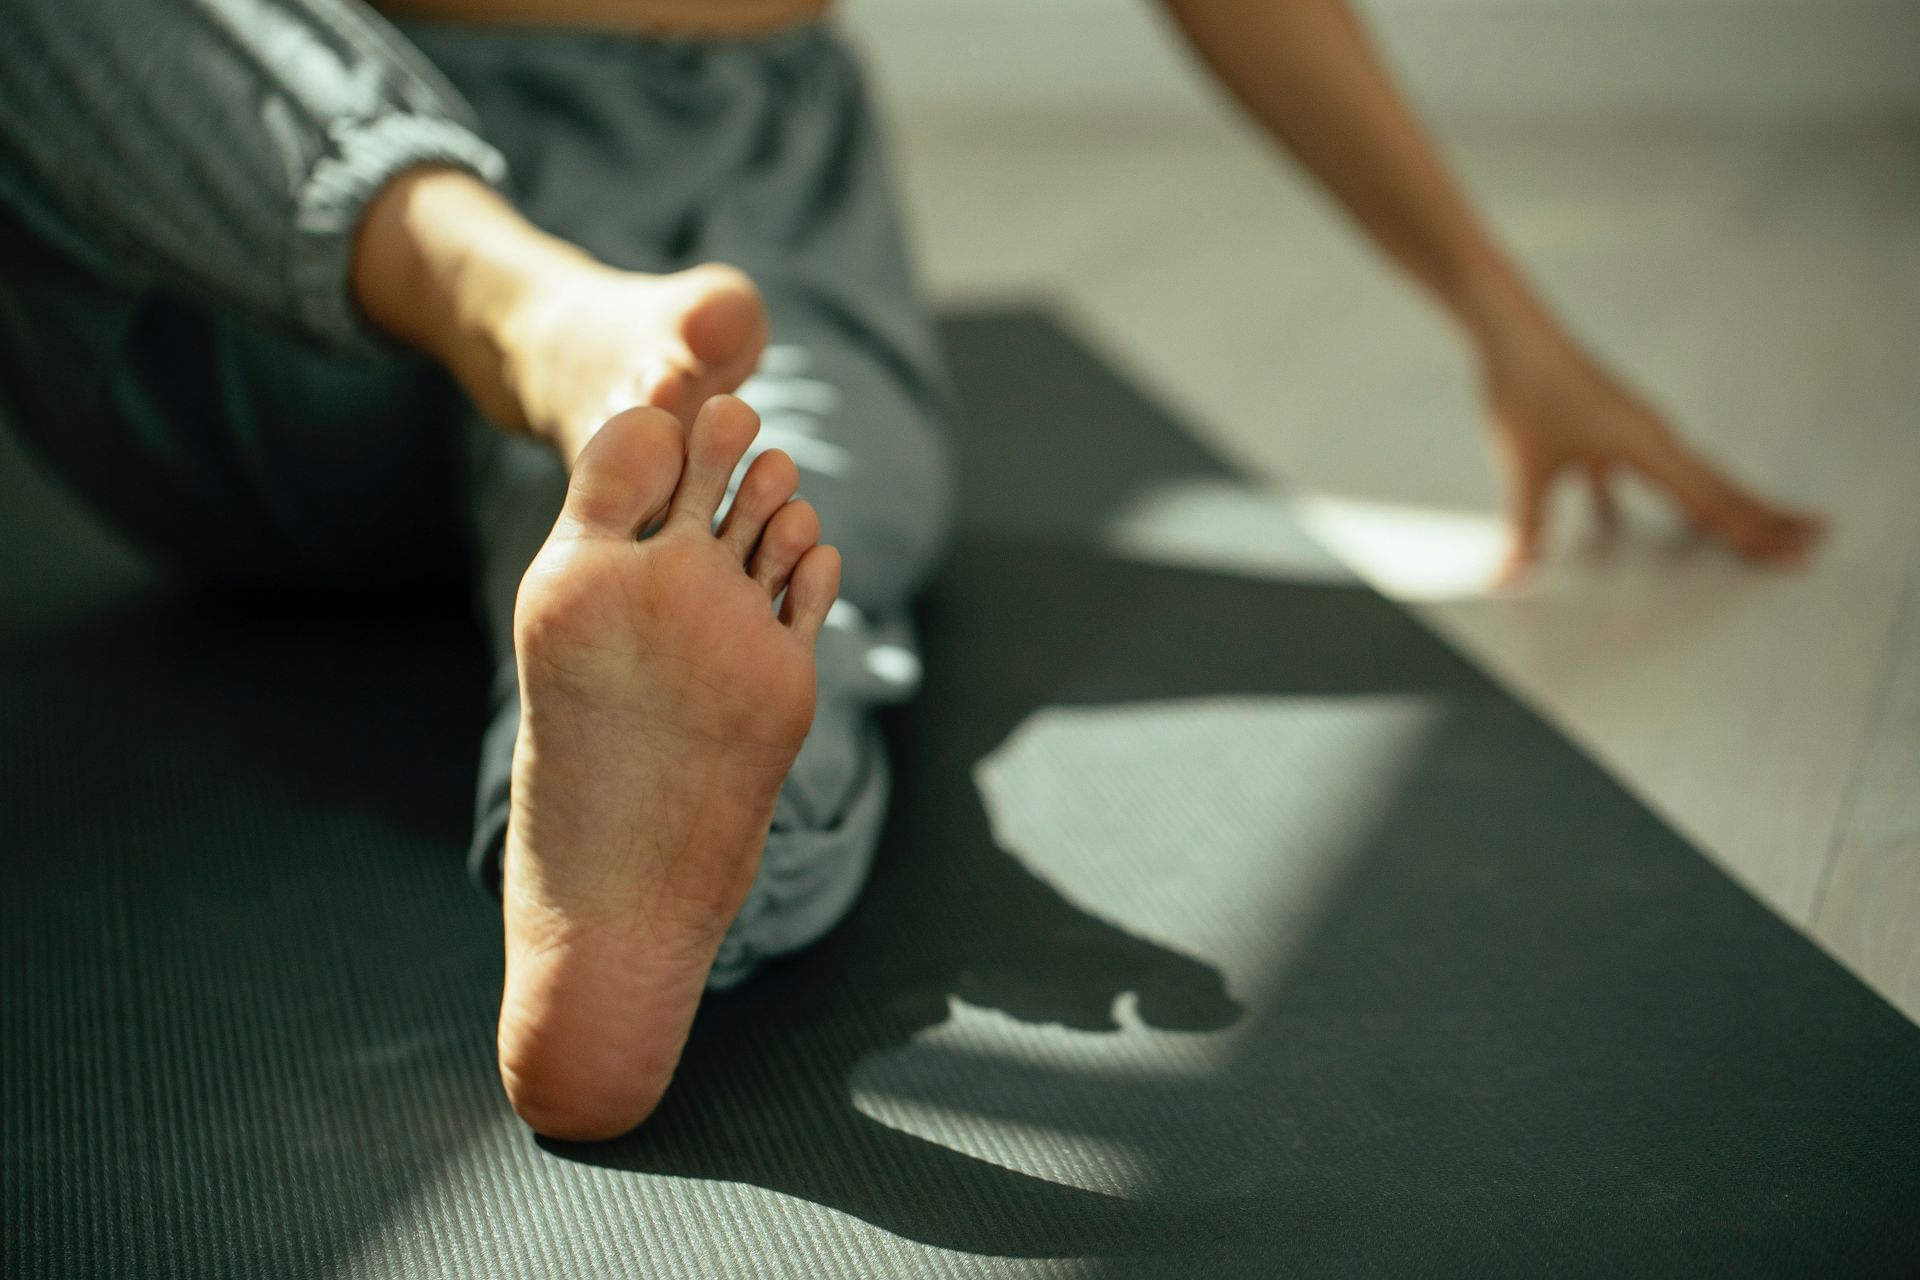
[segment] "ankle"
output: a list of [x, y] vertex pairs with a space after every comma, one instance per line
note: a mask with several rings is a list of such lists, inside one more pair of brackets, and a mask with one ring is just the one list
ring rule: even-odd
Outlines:
[[499, 193], [463, 171], [431, 167], [407, 171], [388, 184], [369, 206], [357, 239], [352, 278], [354, 297], [375, 327], [446, 366], [489, 418], [508, 430], [531, 430], [512, 377], [514, 334], [519, 318], [554, 279], [593, 265], [589, 254], [530, 225]]

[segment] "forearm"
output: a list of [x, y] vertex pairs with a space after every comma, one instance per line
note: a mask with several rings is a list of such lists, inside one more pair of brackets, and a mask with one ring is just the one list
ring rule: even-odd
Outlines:
[[1197, 52], [1255, 119], [1323, 184], [1385, 252], [1422, 283], [1472, 338], [1482, 343], [1495, 342], [1519, 327], [1543, 327], [1545, 312], [1476, 217], [1379, 59], [1361, 23], [1345, 0], [1165, 0], [1166, 6]]
[[112, 257], [115, 267], [190, 297], [237, 310], [331, 346], [353, 345], [367, 335], [348, 286], [354, 239], [366, 206], [397, 175], [422, 165], [453, 166], [498, 181], [505, 164], [478, 136], [469, 110], [417, 52], [358, 0], [69, 0], [9, 0], [0, 6], [0, 130], [10, 193], [29, 218], [54, 217]]
[[1666, 491], [1695, 524], [1751, 559], [1772, 563], [1799, 563], [1820, 537], [1821, 521], [1765, 502], [1732, 481], [1678, 439], [1659, 414], [1604, 371], [1567, 338], [1484, 229], [1402, 99], [1346, 0], [1163, 0], [1199, 53], [1260, 123], [1326, 186], [1385, 251], [1431, 291], [1478, 349], [1495, 449], [1505, 472], [1514, 542], [1502, 577], [1510, 582], [1541, 554], [1549, 497], [1557, 477], [1573, 469], [1584, 471], [1604, 525], [1614, 518], [1609, 476], [1628, 469]]

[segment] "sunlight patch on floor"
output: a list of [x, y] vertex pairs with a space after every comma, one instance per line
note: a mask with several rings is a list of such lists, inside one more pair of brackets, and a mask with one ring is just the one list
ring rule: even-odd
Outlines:
[[1112, 554], [1134, 561], [1277, 581], [1306, 582], [1352, 582], [1352, 575], [1321, 547], [1302, 534], [1293, 495], [1239, 479], [1189, 478], [1160, 483], [1133, 496], [1103, 529], [1102, 546]]
[[1410, 601], [1458, 600], [1488, 596], [1506, 544], [1502, 524], [1495, 514], [1370, 500], [1320, 492], [1291, 492], [1229, 479], [1184, 479], [1163, 483], [1135, 496], [1108, 523], [1101, 539], [1106, 550], [1132, 560], [1275, 581], [1342, 582], [1358, 575], [1389, 596]]

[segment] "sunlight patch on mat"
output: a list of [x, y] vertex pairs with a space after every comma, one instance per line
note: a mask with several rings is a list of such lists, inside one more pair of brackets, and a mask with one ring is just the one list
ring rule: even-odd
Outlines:
[[[1424, 697], [1399, 693], [1339, 696], [1217, 697], [1101, 707], [1050, 707], [1034, 713], [975, 769], [996, 842], [1080, 907], [1116, 927], [1121, 945], [1057, 938], [1055, 988], [1112, 1009], [1113, 1028], [1088, 1031], [952, 1000], [950, 1016], [900, 1048], [864, 1060], [854, 1075], [854, 1105], [883, 1124], [1009, 1169], [1080, 1189], [1125, 1196], [1167, 1186], [1168, 1166], [1241, 1113], [1225, 1091], [1245, 1027], [1235, 1015], [1205, 1023], [1184, 1016], [1219, 1005], [1219, 979], [1228, 999], [1252, 1003], [1276, 985], [1388, 809], [1415, 754], [1430, 740], [1440, 710]], [[1234, 1134], [1222, 1131], [1220, 1149], [1244, 1149]]]
[[[996, 841], [1084, 908], [1221, 966], [1231, 979], [1257, 976], [1242, 969], [1249, 953], [1236, 945], [1251, 937], [1272, 938], [1284, 920], [1307, 920], [1357, 840], [1364, 835], [1398, 783], [1401, 763], [1425, 737], [1439, 711], [1427, 698], [1404, 694], [1270, 697], [1223, 696], [1104, 707], [1046, 707], [1028, 718], [975, 771]], [[1267, 945], [1250, 952], [1262, 970], [1284, 958]]]

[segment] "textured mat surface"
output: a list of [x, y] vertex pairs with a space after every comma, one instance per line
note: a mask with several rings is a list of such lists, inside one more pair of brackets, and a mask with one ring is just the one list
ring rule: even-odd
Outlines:
[[1920, 1262], [1920, 1032], [1749, 899], [1575, 750], [1403, 614], [1332, 567], [1263, 499], [1043, 318], [1003, 312], [947, 327], [968, 408], [963, 538], [924, 615], [930, 687], [895, 723], [900, 796], [874, 882], [852, 920], [824, 946], [705, 1008], [675, 1092], [653, 1125], [598, 1148], [537, 1143], [505, 1111], [491, 1068], [498, 918], [460, 872], [483, 670], [457, 607], [237, 615], [174, 596], [0, 453], [0, 954], [6, 1276], [760, 1276], [1446, 1274], [1902, 1274]]

